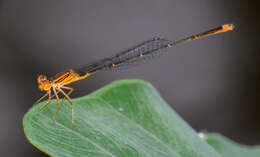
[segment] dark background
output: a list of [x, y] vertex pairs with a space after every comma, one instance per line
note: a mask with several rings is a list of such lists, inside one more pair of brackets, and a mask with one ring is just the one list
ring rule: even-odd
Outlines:
[[139, 78], [151, 82], [159, 91], [164, 99], [197, 131], [206, 130], [210, 132], [218, 132], [238, 142], [245, 144], [260, 144], [260, 87], [259, 18], [260, 1], [226, 0], [211, 1], [203, 0], [149, 0], [145, 1], [137, 0], [127, 0], [64, 1], [47, 0], [43, 1], [31, 0], [17, 0], [9, 1], [0, 1], [0, 96], [1, 100], [0, 119], [0, 156], [13, 157], [46, 156], [28, 143], [24, 135], [22, 125], [22, 119], [24, 114], [43, 93], [38, 90], [36, 80], [37, 76], [42, 73], [51, 76], [70, 68], [76, 67], [113, 54], [154, 36], [159, 36], [174, 40], [226, 23], [234, 23], [236, 27], [235, 31], [183, 44], [169, 50], [163, 57], [154, 60], [147, 64], [132, 68], [124, 72], [107, 72], [99, 73], [88, 79], [73, 84], [76, 90], [71, 97], [79, 97], [94, 91], [115, 80], [126, 78]]

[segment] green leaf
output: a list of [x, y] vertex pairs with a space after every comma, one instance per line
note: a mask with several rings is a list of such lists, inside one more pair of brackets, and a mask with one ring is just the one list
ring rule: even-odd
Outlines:
[[219, 134], [211, 134], [203, 136], [205, 137], [202, 138], [205, 139], [207, 143], [214, 147], [216, 151], [220, 153], [223, 157], [260, 157], [260, 146], [251, 146], [251, 147], [235, 143]]
[[43, 111], [38, 112], [39, 107], [45, 103], [39, 104], [31, 108], [24, 117], [23, 121], [24, 131], [27, 138], [33, 145], [50, 156], [65, 157], [84, 157], [88, 156], [91, 157], [139, 157], [221, 157], [214, 149], [198, 136], [196, 132], [170, 108], [157, 92], [150, 84], [140, 80], [121, 80], [113, 83], [85, 97], [74, 99], [75, 105], [75, 122], [80, 127], [76, 127], [71, 124], [71, 106], [67, 101], [62, 105], [61, 109], [56, 118], [56, 123], [53, 122], [51, 118], [57, 107], [57, 103], [54, 99]]

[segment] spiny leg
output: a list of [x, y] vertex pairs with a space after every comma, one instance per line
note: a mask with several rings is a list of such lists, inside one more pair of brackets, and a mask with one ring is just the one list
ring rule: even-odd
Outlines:
[[58, 88], [59, 91], [69, 100], [72, 105], [72, 125], [75, 125], [74, 120], [74, 102], [72, 100], [62, 89]]
[[[68, 97], [74, 90], [74, 89], [70, 87], [62, 86], [63, 87], [59, 87], [61, 88], [70, 90], [67, 94]], [[65, 96], [62, 100], [62, 105], [64, 100], [65, 100]], [[59, 90], [58, 92], [60, 92]]]
[[47, 106], [50, 102], [52, 97], [51, 94], [51, 90], [50, 90], [46, 93], [49, 95], [48, 100], [45, 104], [40, 107], [38, 111], [39, 112]]
[[61, 103], [56, 90], [57, 89], [53, 88], [54, 93], [56, 97], [58, 104], [58, 106], [52, 118], [53, 120], [54, 122], [56, 117], [56, 116], [60, 109], [61, 105]]
[[[51, 90], [49, 90], [47, 94], [49, 94], [48, 101], [43, 105], [39, 108], [38, 112], [39, 112], [43, 109], [49, 104], [51, 100], [55, 95], [51, 95]], [[58, 91], [57, 94], [59, 93]]]
[[33, 105], [35, 105], [41, 102], [48, 94], [48, 91], [47, 93], [37, 100]]

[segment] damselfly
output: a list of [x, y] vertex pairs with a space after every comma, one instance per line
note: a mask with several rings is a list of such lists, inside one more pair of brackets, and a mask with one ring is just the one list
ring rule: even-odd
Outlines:
[[[69, 96], [73, 91], [73, 88], [65, 86], [73, 82], [84, 79], [100, 71], [104, 70], [113, 69], [129, 65], [129, 63], [133, 63], [138, 62], [146, 58], [154, 56], [155, 54], [162, 53], [161, 49], [162, 50], [169, 48], [178, 44], [208, 36], [233, 30], [234, 26], [231, 24], [226, 24], [219, 27], [194, 35], [175, 41], [171, 41], [167, 39], [163, 38], [156, 37], [134, 46], [131, 48], [114, 55], [86, 65], [81, 68], [77, 69], [70, 69], [53, 77], [53, 78], [49, 79], [44, 75], [40, 75], [37, 79], [39, 86], [40, 90], [46, 91], [46, 94], [39, 99], [36, 104], [40, 102], [45, 98], [48, 97], [47, 101], [44, 105], [39, 108], [39, 112], [46, 107], [50, 102], [53, 97], [56, 97], [58, 104], [58, 106], [52, 118], [54, 121], [56, 116], [60, 109], [62, 103], [65, 98], [72, 104], [72, 124], [75, 125], [74, 118], [74, 103]], [[60, 93], [65, 96], [62, 101], [60, 99], [58, 95]], [[67, 90], [67, 94], [65, 91], [63, 90]]]

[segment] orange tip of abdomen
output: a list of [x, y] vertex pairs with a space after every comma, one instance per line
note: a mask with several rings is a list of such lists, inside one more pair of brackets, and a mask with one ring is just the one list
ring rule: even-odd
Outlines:
[[222, 31], [224, 32], [233, 30], [235, 27], [233, 24], [225, 24], [223, 25], [222, 26]]

